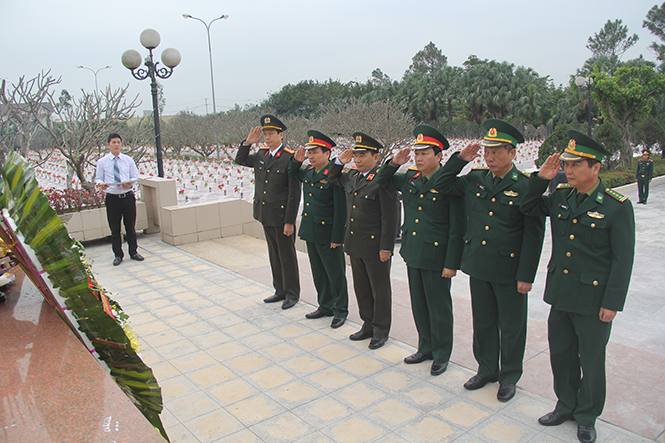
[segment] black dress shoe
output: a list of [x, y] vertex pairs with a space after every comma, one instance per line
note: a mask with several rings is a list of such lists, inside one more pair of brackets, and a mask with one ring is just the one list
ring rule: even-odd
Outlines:
[[488, 377], [483, 377], [478, 375], [474, 375], [464, 384], [464, 388], [468, 390], [475, 390], [479, 389], [483, 387], [489, 383], [498, 381], [498, 376]]
[[316, 310], [305, 315], [306, 319], [317, 319], [319, 318], [332, 316], [334, 314], [327, 314], [323, 313], [320, 309], [316, 309]]
[[123, 260], [123, 258], [121, 257], [115, 257], [113, 261], [113, 265], [116, 266], [118, 266]]
[[578, 425], [577, 435], [580, 442], [583, 443], [594, 443], [597, 437], [595, 427], [589, 427]]
[[354, 333], [349, 336], [350, 340], [355, 341], [359, 341], [374, 337], [372, 332], [366, 332], [362, 330], [359, 331], [355, 333]]
[[516, 390], [516, 385], [513, 383], [501, 383], [497, 395], [497, 400], [503, 402], [507, 402], [515, 396]]
[[334, 316], [331, 323], [331, 328], [336, 329], [344, 325], [346, 318], [344, 317], [340, 317]]
[[538, 421], [541, 425], [546, 426], [557, 426], [569, 420], [573, 420], [573, 415], [566, 415], [560, 414], [555, 411], [553, 411], [539, 418]]
[[298, 301], [299, 300], [295, 299], [285, 298], [283, 302], [281, 308], [284, 310], [288, 309], [294, 306], [295, 306]]
[[403, 359], [406, 364], [415, 364], [420, 363], [427, 360], [431, 360], [433, 358], [431, 354], [424, 354], [417, 352]]
[[432, 376], [437, 376], [445, 372], [448, 366], [448, 362], [440, 363], [442, 362], [433, 361], [430, 372]]
[[135, 253], [129, 256], [133, 260], [139, 261], [143, 261], [144, 259], [144, 257], [137, 253]]
[[387, 342], [388, 338], [386, 337], [373, 337], [370, 342], [368, 346], [369, 349], [374, 350], [382, 347]]
[[285, 295], [275, 293], [275, 294], [263, 300], [266, 303], [272, 303], [280, 301], [285, 300]]

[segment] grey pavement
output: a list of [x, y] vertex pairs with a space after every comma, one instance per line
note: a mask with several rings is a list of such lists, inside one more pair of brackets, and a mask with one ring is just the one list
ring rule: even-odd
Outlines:
[[[551, 428], [540, 427], [536, 419], [554, 408], [546, 332], [547, 305], [543, 302], [544, 272], [550, 249], [548, 233], [535, 286], [529, 297], [529, 332], [524, 372], [516, 398], [505, 404], [496, 400], [496, 383], [470, 393], [461, 386], [476, 370], [471, 350], [471, 327], [468, 279], [463, 273], [454, 279], [455, 347], [448, 371], [439, 377], [429, 376], [429, 364], [405, 365], [401, 359], [413, 352], [417, 338], [410, 313], [405, 267], [397, 255], [393, 263], [394, 309], [393, 331], [387, 345], [376, 351], [367, 350], [367, 342], [351, 342], [347, 336], [358, 329], [357, 306], [351, 301], [349, 321], [340, 329], [329, 328], [330, 319], [306, 320], [304, 314], [314, 309], [315, 296], [306, 254], [299, 254], [303, 290], [301, 302], [284, 312], [278, 304], [264, 304], [261, 299], [272, 294], [265, 242], [244, 235], [177, 247], [169, 246], [156, 235], [139, 235], [140, 252], [147, 259], [143, 262], [128, 260], [113, 268], [110, 242], [102, 241], [85, 245], [99, 281], [123, 307], [139, 337], [145, 362], [152, 367], [162, 387], [165, 407], [162, 418], [172, 442], [487, 442], [577, 442], [574, 422]], [[635, 268], [625, 311], [616, 316], [608, 352], [608, 403], [597, 425], [599, 443], [665, 442], [665, 387], [661, 380], [665, 363], [665, 299], [661, 296], [665, 281], [658, 268], [665, 262], [663, 246], [665, 207], [665, 178], [653, 180], [649, 205], [635, 205], [638, 241]], [[636, 201], [635, 185], [618, 190]]]

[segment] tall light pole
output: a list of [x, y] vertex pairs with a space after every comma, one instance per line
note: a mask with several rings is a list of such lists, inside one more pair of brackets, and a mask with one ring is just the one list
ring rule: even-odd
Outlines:
[[588, 133], [589, 137], [592, 137], [591, 129], [592, 125], [591, 118], [591, 105], [592, 95], [591, 95], [593, 88], [593, 77], [586, 77], [578, 76], [575, 80], [575, 84], [582, 89], [586, 88], [588, 92], [587, 118], [588, 122]]
[[153, 107], [154, 125], [158, 174], [159, 177], [164, 177], [162, 157], [157, 85], [156, 77], [164, 79], [170, 78], [174, 68], [181, 62], [181, 56], [178, 50], [174, 48], [168, 48], [163, 51], [161, 57], [162, 63], [166, 66], [158, 67], [159, 62], [154, 62], [152, 50], [158, 46], [161, 40], [159, 33], [153, 29], [145, 29], [140, 36], [140, 41], [143, 46], [149, 50], [149, 55], [145, 58], [144, 63], [146, 69], [142, 68], [138, 69], [142, 61], [140, 53], [135, 50], [127, 50], [122, 55], [122, 64], [129, 69], [134, 77], [139, 80], [144, 80], [149, 77], [151, 80], [151, 88]]
[[[208, 23], [199, 18], [190, 15], [191, 14], [186, 14], [182, 14], [185, 19], [189, 19], [190, 18], [198, 21], [202, 23], [206, 28], [208, 42], [209, 54], [210, 72], [211, 80], [212, 96], [213, 112], [216, 116], [216, 106], [215, 95], [214, 82], [213, 67], [211, 45], [210, 31], [210, 27], [215, 21], [223, 19], [228, 19], [229, 15], [227, 14], [223, 15], [212, 20]], [[215, 133], [216, 156], [217, 160], [221, 160], [220, 159], [219, 145], [217, 139], [217, 133]]]
[[94, 75], [95, 79], [95, 88], [98, 95], [98, 89], [97, 74], [102, 70], [111, 68], [111, 66], [110, 65], [94, 70], [91, 68], [80, 65], [78, 65], [77, 68], [84, 69], [91, 71]]

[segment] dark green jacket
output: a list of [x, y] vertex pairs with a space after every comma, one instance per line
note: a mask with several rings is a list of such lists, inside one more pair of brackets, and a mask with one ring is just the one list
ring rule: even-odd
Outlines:
[[456, 177], [467, 163], [454, 154], [446, 164], [433, 185], [439, 192], [453, 195], [464, 196], [468, 218], [462, 264], [462, 271], [476, 279], [504, 284], [509, 284], [518, 281], [533, 283], [538, 267], [544, 235], [544, 218], [526, 216], [521, 213], [519, 208], [522, 197], [526, 191], [529, 176], [519, 171], [514, 165], [497, 187], [493, 184], [492, 173], [486, 168], [478, 168], [461, 177]]
[[632, 204], [627, 198], [605, 187], [601, 179], [597, 189], [578, 208], [577, 201], [577, 192], [573, 186], [561, 184], [551, 195], [543, 196], [548, 182], [534, 174], [529, 182], [527, 193], [523, 198], [521, 209], [525, 214], [550, 216], [552, 235], [552, 254], [548, 267], [548, 274], [544, 300], [557, 309], [585, 315], [598, 315], [600, 307], [614, 311], [622, 311], [625, 302], [633, 265], [635, 245], [635, 224]]
[[433, 183], [442, 171], [441, 167], [435, 172], [431, 180], [427, 180], [419, 171], [411, 169], [402, 174], [396, 174], [398, 167], [391, 165], [389, 161], [380, 168], [376, 179], [381, 186], [401, 191], [404, 205], [405, 219], [402, 228], [402, 236], [400, 252], [408, 266], [431, 271], [441, 271], [445, 268], [457, 270], [460, 266], [465, 226], [464, 201], [460, 198], [445, 195], [433, 189]]
[[340, 188], [332, 184], [329, 178], [330, 168], [330, 163], [318, 173], [312, 165], [301, 169], [302, 163], [291, 159], [288, 168], [288, 177], [303, 182], [304, 204], [298, 236], [305, 241], [320, 244], [328, 244], [332, 243], [343, 244], [346, 218], [346, 205], [344, 191]]
[[636, 178], [639, 180], [651, 180], [653, 177], [653, 163], [652, 159], [647, 161], [639, 160], [637, 164]]
[[397, 192], [379, 186], [376, 177], [378, 167], [374, 168], [367, 173], [366, 177], [357, 170], [351, 169], [342, 173], [343, 165], [331, 164], [331, 170], [330, 179], [334, 184], [343, 188], [346, 194], [347, 208], [347, 224], [344, 248], [346, 253], [352, 256], [364, 259], [378, 259], [380, 250], [393, 252], [397, 230], [398, 218], [398, 205]]
[[271, 156], [267, 147], [260, 149], [257, 153], [249, 154], [250, 148], [241, 144], [236, 155], [235, 162], [240, 165], [254, 168], [255, 176], [255, 190], [253, 202], [253, 217], [266, 226], [279, 227], [286, 223], [295, 224], [300, 198], [300, 182], [288, 178], [287, 172], [288, 165], [294, 151], [284, 146], [280, 148], [275, 157]]

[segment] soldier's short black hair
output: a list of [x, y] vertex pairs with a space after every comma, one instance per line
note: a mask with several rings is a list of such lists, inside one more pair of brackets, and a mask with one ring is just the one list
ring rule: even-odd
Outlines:
[[587, 161], [589, 168], [592, 168], [595, 164], [600, 163], [600, 161], [595, 159], [586, 158], [585, 160]]
[[107, 140], [107, 143], [110, 143], [111, 140], [117, 138], [121, 140], [122, 143], [122, 138], [119, 134], [115, 133], [110, 133]]

